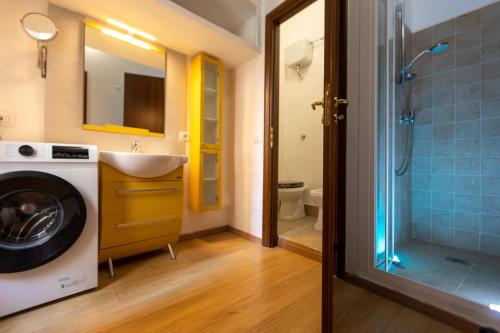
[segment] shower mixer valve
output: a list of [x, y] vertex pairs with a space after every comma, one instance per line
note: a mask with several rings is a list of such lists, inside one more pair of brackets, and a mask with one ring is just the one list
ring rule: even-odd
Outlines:
[[405, 115], [401, 117], [400, 122], [401, 124], [406, 125], [412, 124], [416, 121], [415, 120], [416, 113], [422, 111], [422, 107], [416, 107], [418, 108], [412, 109], [410, 110], [409, 114]]

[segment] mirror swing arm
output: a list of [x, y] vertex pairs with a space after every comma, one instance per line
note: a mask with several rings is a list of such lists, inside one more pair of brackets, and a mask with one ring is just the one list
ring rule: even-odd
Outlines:
[[39, 70], [40, 68], [42, 78], [46, 78], [47, 68], [47, 56], [48, 52], [46, 46], [42, 44], [43, 43], [39, 41], [37, 42], [38, 46], [38, 60], [37, 62]]
[[46, 15], [42, 13], [33, 12], [29, 12], [22, 17], [20, 21], [22, 27], [26, 34], [37, 42], [38, 51], [37, 60], [37, 66], [41, 72], [41, 77], [45, 79], [47, 74], [47, 66], [48, 50], [45, 43], [57, 37], [58, 30], [54, 22]]

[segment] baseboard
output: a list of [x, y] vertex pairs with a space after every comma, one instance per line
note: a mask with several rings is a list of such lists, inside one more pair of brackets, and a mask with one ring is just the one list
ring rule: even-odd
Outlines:
[[317, 261], [322, 262], [322, 253], [313, 249], [309, 248], [305, 246], [283, 238], [280, 238], [278, 244], [279, 247], [290, 251], [301, 255]]
[[178, 241], [185, 241], [189, 240], [208, 236], [220, 233], [229, 231], [230, 226], [227, 225], [204, 230], [198, 231], [193, 233], [185, 234], [181, 234]]
[[261, 244], [262, 240], [258, 237], [246, 232], [235, 228], [229, 225], [228, 230], [231, 232], [236, 235], [251, 241], [257, 243]]
[[454, 314], [429, 304], [420, 301], [402, 293], [357, 276], [352, 274], [346, 273], [345, 280], [350, 283], [372, 292], [423, 314], [454, 327], [459, 330], [465, 332], [478, 332], [481, 326], [473, 322]]

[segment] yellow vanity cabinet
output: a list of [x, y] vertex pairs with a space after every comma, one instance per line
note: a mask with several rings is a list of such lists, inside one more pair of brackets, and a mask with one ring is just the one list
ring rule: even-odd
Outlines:
[[181, 167], [166, 175], [155, 178], [136, 178], [124, 174], [105, 163], [100, 162], [99, 166], [100, 174], [100, 229], [99, 262], [108, 262], [112, 276], [112, 260], [129, 256], [157, 249], [168, 247], [174, 257], [172, 246], [177, 242], [181, 231], [183, 208], [183, 171]]
[[189, 160], [189, 208], [195, 211], [207, 211], [221, 208], [221, 186], [222, 182], [221, 175], [222, 125], [222, 65], [220, 61], [204, 54], [199, 54], [192, 60], [191, 67], [190, 90], [190, 132], [191, 138]]

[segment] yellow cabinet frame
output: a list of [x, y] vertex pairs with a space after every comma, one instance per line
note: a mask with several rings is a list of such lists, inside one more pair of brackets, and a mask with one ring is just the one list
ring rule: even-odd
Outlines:
[[[220, 209], [222, 197], [221, 195], [222, 173], [221, 167], [222, 133], [222, 87], [223, 83], [222, 78], [222, 63], [214, 58], [204, 54], [199, 54], [191, 61], [190, 94], [190, 130], [191, 140], [189, 158], [189, 208], [195, 211], [204, 211]], [[203, 172], [204, 168], [203, 163], [203, 153], [217, 154], [217, 163], [218, 167], [217, 174], [217, 205], [206, 205], [203, 203], [205, 190]], [[217, 107], [215, 111], [217, 112], [217, 117], [213, 119], [207, 117], [205, 108], [208, 90], [211, 95], [216, 94]], [[206, 127], [205, 121], [212, 121], [217, 122], [216, 127], [217, 139], [216, 143], [204, 143]], [[207, 77], [205, 71], [207, 65], [214, 65], [217, 69], [217, 90], [206, 86]]]

